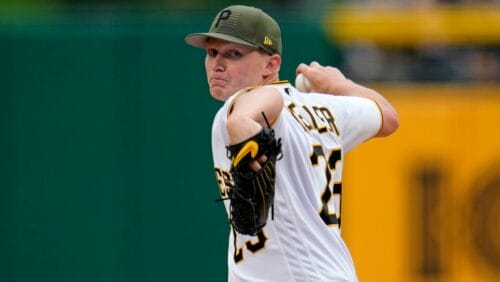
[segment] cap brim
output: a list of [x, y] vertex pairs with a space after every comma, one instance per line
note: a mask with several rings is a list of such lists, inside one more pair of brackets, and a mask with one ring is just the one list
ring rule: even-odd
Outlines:
[[214, 38], [231, 42], [244, 45], [258, 48], [258, 46], [233, 36], [225, 34], [217, 33], [192, 33], [194, 34], [190, 34], [185, 37], [185, 42], [190, 45], [200, 48], [204, 48], [206, 47], [207, 39], [210, 38]]

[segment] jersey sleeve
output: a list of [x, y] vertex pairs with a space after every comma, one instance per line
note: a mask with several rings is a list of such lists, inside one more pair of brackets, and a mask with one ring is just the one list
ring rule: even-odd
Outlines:
[[347, 97], [337, 97], [340, 101], [336, 106], [340, 107], [336, 111], [341, 134], [342, 144], [346, 153], [361, 143], [375, 136], [380, 130], [382, 126], [382, 113], [377, 103], [370, 99], [359, 97]]
[[222, 167], [227, 166], [228, 159], [226, 154], [226, 150], [225, 146], [229, 144], [229, 137], [225, 129], [226, 117], [227, 107], [222, 107], [217, 113], [214, 119], [212, 126], [212, 154], [214, 166], [218, 167]]

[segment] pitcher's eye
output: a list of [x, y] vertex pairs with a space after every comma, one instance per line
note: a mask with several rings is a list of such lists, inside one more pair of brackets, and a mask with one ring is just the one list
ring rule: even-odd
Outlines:
[[207, 48], [207, 52], [208, 56], [212, 57], [216, 57], [218, 53], [218, 51], [212, 48], [208, 49]]
[[230, 50], [224, 53], [224, 57], [229, 58], [235, 59], [237, 58], [241, 58], [242, 56], [241, 52], [240, 52], [237, 50]]

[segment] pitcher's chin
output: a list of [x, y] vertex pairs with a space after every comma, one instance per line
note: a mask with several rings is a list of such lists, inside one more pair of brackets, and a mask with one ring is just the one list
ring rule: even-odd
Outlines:
[[210, 92], [211, 96], [215, 99], [223, 102], [227, 100], [233, 93], [228, 93], [230, 92], [227, 88], [216, 85], [212, 86], [210, 86]]

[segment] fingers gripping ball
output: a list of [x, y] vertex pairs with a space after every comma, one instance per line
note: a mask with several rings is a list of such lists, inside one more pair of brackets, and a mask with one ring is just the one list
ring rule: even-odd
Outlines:
[[[264, 128], [261, 132], [247, 140], [238, 144], [228, 146], [227, 148], [231, 162], [231, 174], [233, 178], [234, 184], [233, 188], [229, 191], [230, 207], [230, 222], [234, 230], [242, 234], [251, 235], [256, 235], [266, 225], [269, 213], [269, 211], [273, 206], [275, 190], [275, 167], [277, 159], [281, 158], [281, 139], [276, 140], [274, 130], [270, 128]], [[268, 158], [261, 165], [261, 169], [257, 171], [252, 170], [249, 166], [250, 163], [258, 159], [264, 155]]]
[[295, 87], [301, 92], [309, 93], [311, 90], [310, 84], [309, 80], [305, 77], [303, 73], [299, 73], [296, 77], [295, 82]]

